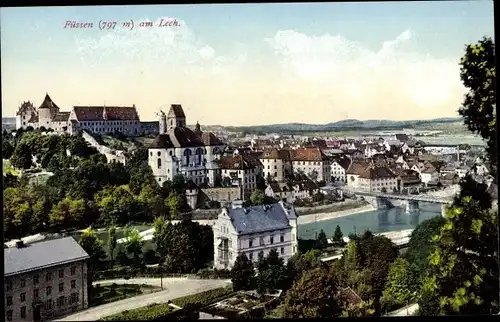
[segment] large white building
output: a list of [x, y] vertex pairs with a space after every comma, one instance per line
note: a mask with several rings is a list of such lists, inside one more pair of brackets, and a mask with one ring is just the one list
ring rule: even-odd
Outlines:
[[35, 108], [31, 102], [24, 102], [21, 106], [16, 114], [16, 129], [26, 129], [27, 127], [51, 129], [56, 132], [74, 134], [82, 130], [95, 134], [121, 133], [127, 136], [137, 136], [142, 134], [140, 120], [135, 105], [130, 107], [122, 106], [74, 106], [70, 112], [61, 112], [59, 106], [54, 103], [47, 93], [43, 102], [38, 108]]
[[241, 203], [236, 202], [230, 207], [223, 207], [216, 222], [213, 226], [214, 240], [214, 267], [218, 269], [228, 269], [232, 268], [239, 253], [245, 253], [248, 258], [252, 261], [256, 261], [261, 250], [266, 257], [271, 249], [276, 249], [279, 255], [285, 262], [298, 251], [297, 230], [297, 219], [293, 206], [281, 202], [271, 205], [244, 208]]
[[292, 167], [291, 155], [289, 150], [268, 149], [263, 152], [259, 159], [263, 166], [263, 176], [266, 178], [270, 177], [274, 180], [278, 181], [282, 181], [291, 176], [293, 172]]
[[167, 115], [162, 112], [160, 122], [160, 133], [149, 147], [149, 157], [148, 162], [153, 172], [153, 174], [160, 186], [167, 180], [172, 180], [175, 175], [182, 174], [186, 179], [190, 179], [197, 185], [203, 184], [214, 185], [216, 177], [219, 172], [219, 166], [216, 161], [220, 156], [225, 147], [224, 143], [217, 138], [213, 133], [201, 131], [198, 123], [194, 131], [186, 127], [186, 117], [181, 105], [172, 105]]
[[375, 166], [374, 164], [361, 161], [353, 161], [350, 166], [347, 172], [347, 186], [353, 190], [372, 192], [385, 192], [390, 193], [400, 190], [400, 183], [397, 175], [393, 173], [390, 169], [384, 166]]
[[323, 181], [328, 183], [331, 179], [331, 170], [330, 161], [328, 157], [322, 152], [320, 148], [313, 147], [315, 148], [301, 148], [291, 151], [292, 155], [292, 166], [294, 172], [301, 172], [305, 174], [312, 179], [316, 181]]

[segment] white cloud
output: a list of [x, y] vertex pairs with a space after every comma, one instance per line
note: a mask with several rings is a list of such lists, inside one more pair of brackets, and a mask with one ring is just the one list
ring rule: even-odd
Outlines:
[[[334, 36], [327, 34], [319, 36], [311, 36], [291, 30], [277, 32], [275, 36], [265, 40], [274, 51], [288, 77], [303, 78], [315, 86], [314, 93], [334, 93], [338, 99], [336, 103], [342, 102], [340, 108], [353, 107], [354, 117], [363, 118], [362, 105], [371, 106], [371, 114], [363, 113], [368, 117], [375, 117], [373, 110], [379, 109], [384, 117], [404, 118], [412, 113], [412, 117], [433, 117], [437, 115], [453, 115], [462, 99], [463, 87], [459, 78], [458, 58], [449, 60], [437, 59], [426, 53], [422, 54], [411, 50], [417, 42], [414, 32], [409, 29], [402, 32], [395, 40], [386, 40], [378, 51], [369, 50], [358, 43], [351, 41], [340, 35]], [[420, 116], [415, 111], [420, 110], [422, 112]], [[409, 108], [414, 110], [404, 112]], [[391, 108], [395, 113], [390, 113]]]

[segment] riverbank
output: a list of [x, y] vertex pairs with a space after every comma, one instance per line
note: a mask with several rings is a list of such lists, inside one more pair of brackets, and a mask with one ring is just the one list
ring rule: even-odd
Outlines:
[[334, 219], [347, 216], [358, 214], [366, 212], [374, 211], [377, 209], [371, 205], [367, 204], [356, 207], [358, 208], [353, 208], [345, 210], [335, 211], [316, 213], [305, 214], [298, 217], [298, 224], [301, 225], [307, 224]]

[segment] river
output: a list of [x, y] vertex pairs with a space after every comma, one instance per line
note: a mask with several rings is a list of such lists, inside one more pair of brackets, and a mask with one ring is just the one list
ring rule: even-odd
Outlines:
[[441, 206], [438, 204], [430, 204], [420, 202], [420, 212], [413, 214], [407, 214], [404, 208], [397, 207], [386, 210], [378, 210], [355, 214], [322, 221], [318, 221], [310, 223], [304, 224], [298, 226], [298, 234], [301, 239], [314, 239], [316, 235], [315, 232], [319, 232], [322, 228], [328, 238], [331, 238], [337, 225], [339, 225], [345, 237], [351, 233], [362, 233], [368, 230], [374, 233], [379, 233], [393, 231], [398, 231], [415, 228], [420, 222], [441, 215]]

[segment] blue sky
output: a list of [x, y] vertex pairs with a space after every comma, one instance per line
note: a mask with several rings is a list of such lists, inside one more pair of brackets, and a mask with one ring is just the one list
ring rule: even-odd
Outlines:
[[[1, 8], [1, 53], [4, 115], [13, 115], [21, 102], [28, 99], [39, 105], [47, 91], [62, 109], [70, 110], [72, 105], [136, 105], [142, 119], [153, 119], [155, 111], [172, 103], [182, 103], [188, 115], [188, 123], [223, 124], [253, 124], [295, 122], [324, 123], [347, 118], [370, 119], [406, 119], [454, 116], [462, 100], [464, 90], [460, 83], [458, 62], [465, 44], [476, 41], [483, 36], [493, 36], [493, 1], [429, 1], [425, 2], [380, 2], [340, 3], [212, 5]], [[100, 20], [121, 22], [133, 19], [135, 23], [148, 20], [157, 22], [162, 18], [179, 20], [181, 27], [156, 27], [143, 29], [103, 31], [95, 27]], [[64, 29], [67, 20], [94, 23], [94, 29]]]

